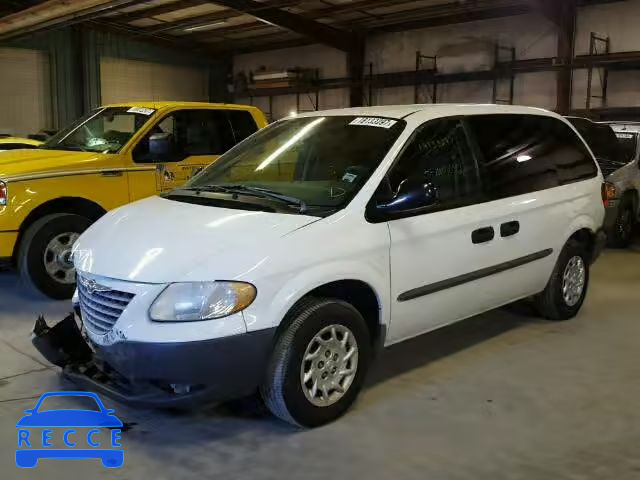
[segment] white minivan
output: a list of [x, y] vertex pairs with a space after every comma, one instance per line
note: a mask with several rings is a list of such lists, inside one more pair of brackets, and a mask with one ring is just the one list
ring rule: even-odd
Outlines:
[[527, 107], [484, 105], [406, 105], [314, 112], [279, 121], [242, 142], [180, 189], [112, 211], [87, 230], [76, 243], [73, 256], [79, 279], [75, 300], [87, 349], [78, 333], [73, 341], [74, 317], [50, 329], [40, 319], [34, 343], [71, 378], [90, 388], [136, 404], [182, 407], [259, 392], [270, 410], [283, 420], [306, 427], [324, 424], [342, 415], [354, 401], [376, 350], [517, 300], [533, 296], [542, 316], [557, 321], [576, 316], [588, 290], [589, 268], [603, 246], [603, 178], [588, 147], [566, 120], [551, 112]]

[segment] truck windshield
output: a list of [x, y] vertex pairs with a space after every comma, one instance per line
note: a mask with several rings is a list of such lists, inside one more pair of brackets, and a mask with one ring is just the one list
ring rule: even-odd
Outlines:
[[377, 117], [337, 116], [321, 116], [288, 119], [276, 123], [252, 136], [232, 149], [194, 178], [187, 186], [186, 190], [207, 190], [217, 192], [233, 192], [257, 197], [261, 195], [270, 200], [280, 198], [293, 204], [305, 206], [302, 210], [311, 212], [323, 210], [334, 211], [345, 206], [362, 187], [382, 161], [407, 124], [402, 120]]
[[57, 150], [84, 151], [106, 153], [118, 153], [133, 136], [139, 130], [145, 125], [155, 111], [151, 109], [131, 107], [110, 107], [95, 110], [81, 118], [49, 139], [41, 148]]
[[624, 161], [628, 163], [634, 160], [636, 155], [637, 144], [638, 138], [638, 132], [628, 131], [616, 131], [616, 135], [618, 139], [621, 151], [621, 157]]

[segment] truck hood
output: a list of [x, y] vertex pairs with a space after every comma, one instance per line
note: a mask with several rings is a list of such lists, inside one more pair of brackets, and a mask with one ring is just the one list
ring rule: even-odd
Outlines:
[[157, 197], [152, 197], [110, 212], [86, 231], [77, 242], [74, 248], [74, 261], [78, 271], [110, 278], [145, 283], [165, 283], [185, 281], [190, 272], [201, 269], [208, 262], [213, 266], [210, 273], [215, 281], [217, 275], [229, 271], [229, 266], [238, 264], [243, 256], [257, 248], [268, 248], [269, 243], [320, 219], [312, 216], [249, 211], [188, 204]]
[[0, 179], [10, 179], [13, 177], [19, 177], [32, 174], [44, 174], [48, 172], [54, 172], [72, 170], [81, 170], [89, 168], [95, 168], [103, 163], [112, 163], [111, 159], [114, 155], [91, 152], [73, 152], [56, 150], [34, 149], [29, 150], [15, 150], [0, 152]]

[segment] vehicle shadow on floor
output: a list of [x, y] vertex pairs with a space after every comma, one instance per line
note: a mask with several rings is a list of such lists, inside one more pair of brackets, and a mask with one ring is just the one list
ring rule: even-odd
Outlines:
[[463, 320], [391, 346], [383, 350], [375, 360], [368, 377], [365, 387], [370, 387], [415, 369], [423, 367], [440, 359], [454, 354], [520, 327], [529, 323], [542, 321], [537, 314], [531, 302], [522, 301]]
[[[421, 368], [440, 359], [454, 354], [528, 324], [543, 321], [536, 313], [531, 302], [521, 301], [444, 327], [384, 349], [374, 361], [364, 386], [365, 390], [415, 369]], [[225, 403], [211, 410], [210, 415], [251, 419], [267, 419], [271, 416], [257, 398], [249, 398]]]

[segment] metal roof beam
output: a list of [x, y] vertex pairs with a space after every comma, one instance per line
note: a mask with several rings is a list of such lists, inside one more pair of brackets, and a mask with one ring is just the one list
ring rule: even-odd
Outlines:
[[267, 7], [263, 4], [252, 0], [217, 0], [212, 2], [235, 10], [239, 12], [253, 16], [261, 21], [307, 37], [318, 43], [322, 43], [343, 51], [350, 51], [356, 39], [350, 32], [340, 30], [325, 24], [314, 21], [302, 16], [294, 14], [284, 10], [272, 7]]
[[178, 0], [170, 3], [161, 5], [154, 7], [137, 10], [130, 12], [126, 12], [116, 15], [108, 17], [108, 20], [118, 23], [127, 23], [138, 20], [165, 14], [208, 3], [206, 0]]

